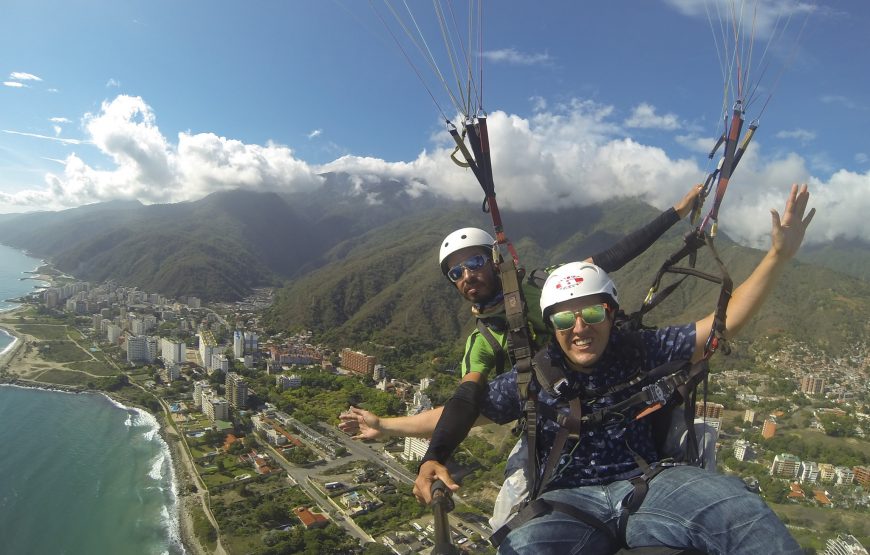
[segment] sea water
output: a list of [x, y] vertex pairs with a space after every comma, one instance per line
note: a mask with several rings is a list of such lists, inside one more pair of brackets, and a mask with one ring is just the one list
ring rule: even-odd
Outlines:
[[[146, 412], [121, 406], [101, 394], [76, 394], [0, 385], [0, 553], [49, 555], [154, 554], [183, 554], [178, 528], [177, 499], [168, 447], [158, 433], [158, 424], [154, 417]], [[23, 271], [35, 269], [39, 261], [0, 244], [0, 301], [25, 294], [40, 283], [18, 278], [30, 276]], [[0, 332], [0, 352], [11, 344], [11, 337]], [[5, 302], [5, 309], [15, 306]]]

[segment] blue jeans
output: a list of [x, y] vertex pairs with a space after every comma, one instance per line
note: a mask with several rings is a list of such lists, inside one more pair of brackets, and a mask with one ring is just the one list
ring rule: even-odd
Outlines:
[[[800, 554], [802, 550], [779, 519], [760, 497], [748, 491], [740, 479], [713, 473], [690, 465], [664, 469], [649, 483], [649, 490], [640, 508], [628, 520], [626, 536], [629, 547], [664, 546], [696, 549], [709, 554], [749, 555], [776, 554]], [[620, 548], [606, 534], [563, 513], [554, 511], [530, 521], [510, 533], [498, 548], [499, 555], [526, 554], [545, 555], [604, 554], [616, 552]], [[616, 532], [622, 501], [634, 488], [628, 481], [618, 481], [605, 486], [590, 486], [550, 491], [543, 494], [543, 498], [572, 505], [598, 518]]]

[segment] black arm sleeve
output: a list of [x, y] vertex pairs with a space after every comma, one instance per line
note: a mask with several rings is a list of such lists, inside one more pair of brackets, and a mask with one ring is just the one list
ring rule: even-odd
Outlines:
[[593, 263], [610, 273], [616, 271], [642, 253], [648, 248], [680, 219], [672, 206], [649, 223], [627, 235], [611, 247], [592, 256]]
[[484, 391], [484, 386], [473, 381], [466, 381], [461, 383], [451, 398], [445, 403], [443, 412], [435, 428], [427, 451], [422, 460], [421, 464], [433, 459], [443, 465], [472, 428], [480, 412], [480, 399]]

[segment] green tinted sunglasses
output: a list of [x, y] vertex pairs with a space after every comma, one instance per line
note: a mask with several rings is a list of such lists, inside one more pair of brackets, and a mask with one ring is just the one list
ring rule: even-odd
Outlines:
[[578, 311], [563, 311], [552, 314], [550, 319], [555, 329], [561, 331], [572, 329], [576, 322], [578, 315], [584, 323], [588, 325], [597, 324], [603, 322], [606, 318], [609, 307], [606, 303], [602, 303], [585, 307]]

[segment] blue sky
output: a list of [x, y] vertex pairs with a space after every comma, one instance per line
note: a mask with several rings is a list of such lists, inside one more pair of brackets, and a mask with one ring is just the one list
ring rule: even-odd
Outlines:
[[[146, 203], [191, 200], [228, 188], [289, 191], [316, 188], [324, 171], [347, 171], [360, 182], [389, 178], [401, 179], [413, 194], [422, 190], [479, 204], [482, 195], [471, 174], [449, 162], [449, 140], [437, 107], [376, 15], [380, 13], [401, 38], [401, 31], [382, 0], [331, 0], [238, 2], [206, 0], [4, 0], [0, 77], [0, 213], [65, 208], [117, 198], [138, 199]], [[819, 213], [809, 239], [817, 241], [842, 236], [870, 239], [870, 93], [868, 64], [870, 7], [864, 0], [833, 1], [787, 0], [669, 0], [590, 2], [486, 1], [483, 19], [483, 103], [489, 119], [499, 203], [512, 207], [551, 208], [586, 204], [615, 196], [639, 196], [660, 207], [668, 206], [711, 168], [705, 154], [720, 131], [724, 86], [720, 24], [730, 29], [732, 8], [743, 6], [741, 31], [746, 38], [754, 18], [756, 42], [750, 59], [747, 41], [740, 56], [758, 83], [758, 99], [746, 113], [752, 119], [770, 94], [758, 134], [732, 180], [721, 214], [723, 228], [748, 244], [765, 244], [770, 208], [779, 206], [791, 182], [810, 182]], [[430, 1], [407, 0], [434, 51], [439, 43], [436, 18]], [[430, 69], [417, 58], [415, 63], [447, 116], [456, 115]], [[770, 37], [764, 73], [756, 66]], [[447, 57], [435, 54], [440, 68], [448, 72]], [[458, 10], [465, 2], [442, 3]]]

